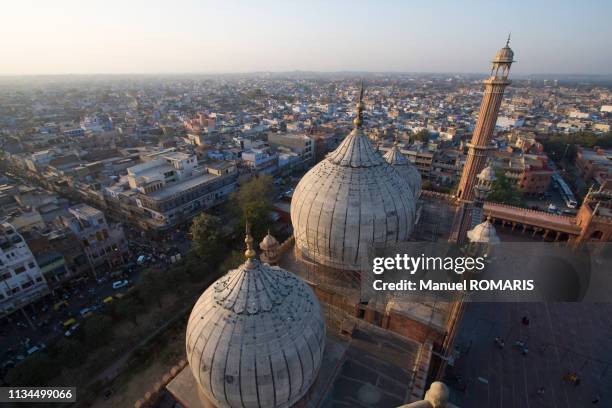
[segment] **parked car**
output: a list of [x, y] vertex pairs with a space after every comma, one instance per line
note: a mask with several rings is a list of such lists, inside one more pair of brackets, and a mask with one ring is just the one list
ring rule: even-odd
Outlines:
[[65, 328], [67, 328], [75, 324], [76, 324], [76, 320], [73, 318], [71, 318], [63, 322], [64, 329]]
[[72, 326], [65, 332], [65, 336], [68, 337], [69, 337], [80, 327], [80, 323], [77, 323]]
[[87, 307], [80, 310], [80, 315], [85, 318], [86, 317], [90, 316], [92, 313], [93, 312], [91, 308]]
[[128, 280], [119, 280], [121, 281], [117, 281], [113, 282], [112, 287], [114, 290], [119, 289], [128, 286], [129, 283]]
[[43, 343], [39, 344], [41, 345], [36, 346], [36, 345], [32, 347], [27, 350], [27, 355], [29, 356], [46, 348], [46, 345]]
[[11, 368], [15, 367], [16, 364], [14, 360], [9, 359], [3, 363], [2, 368], [3, 370], [7, 370]]
[[34, 346], [32, 347], [27, 350], [27, 354], [28, 356], [33, 354], [39, 351], [39, 350], [38, 346]]
[[105, 304], [107, 304], [113, 302], [113, 300], [114, 300], [112, 296], [109, 296], [107, 297], [103, 300], [104, 305]]
[[55, 303], [53, 307], [54, 311], [57, 311], [64, 308], [68, 306], [68, 305], [67, 301], [63, 300], [56, 303]]
[[146, 255], [140, 255], [137, 259], [137, 261], [136, 261], [138, 265], [142, 265], [146, 263], [149, 259], [150, 261], [150, 257]]

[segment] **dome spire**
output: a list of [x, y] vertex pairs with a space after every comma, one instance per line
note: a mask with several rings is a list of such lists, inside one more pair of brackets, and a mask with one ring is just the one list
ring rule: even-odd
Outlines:
[[506, 47], [510, 48], [509, 47], [509, 43], [511, 38], [511, 33], [510, 31], [507, 38]]
[[247, 248], [244, 254], [247, 260], [247, 265], [253, 265], [253, 258], [254, 258], [256, 254], [254, 250], [253, 249], [253, 238], [251, 235], [250, 229], [251, 227], [249, 222], [247, 219], [246, 224], [245, 243]]
[[354, 126], [355, 124], [355, 128], [360, 128], [363, 122], [363, 104], [364, 86], [363, 79], [361, 82], [361, 86], [359, 98], [357, 105], [357, 115], [355, 119], [353, 121]]

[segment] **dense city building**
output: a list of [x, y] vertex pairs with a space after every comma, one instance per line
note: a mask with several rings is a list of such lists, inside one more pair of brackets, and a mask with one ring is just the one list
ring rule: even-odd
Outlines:
[[[139, 328], [136, 313], [156, 286], [151, 277], [157, 272], [186, 275], [191, 282], [159, 295], [155, 319], [169, 303], [182, 307], [172, 325], [191, 309], [185, 337], [186, 358], [138, 401], [136, 407], [214, 407], [369, 406], [450, 407], [448, 387], [433, 380], [453, 380], [453, 389], [462, 386], [460, 377], [445, 377], [459, 357], [466, 359], [472, 341], [459, 344], [463, 318], [469, 311], [462, 300], [428, 302], [391, 296], [384, 301], [362, 297], [360, 291], [372, 246], [388, 248], [407, 243], [457, 243], [465, 251], [512, 241], [545, 242], [576, 248], [612, 240], [611, 155], [612, 93], [608, 84], [525, 76], [508, 78], [514, 55], [509, 42], [496, 53], [489, 77], [464, 74], [366, 74], [367, 94], [352, 74], [294, 73], [79, 79], [78, 87], [42, 80], [43, 87], [8, 86], [0, 96], [1, 171], [0, 190], [1, 250], [0, 315], [11, 323], [21, 309], [26, 318], [52, 308], [55, 322], [39, 322], [46, 335], [69, 338], [96, 311], [114, 320], [121, 313]], [[193, 218], [203, 213], [215, 215], [214, 241], [226, 240], [236, 250], [236, 226], [245, 221], [228, 202], [250, 179], [269, 181], [266, 214], [270, 229], [257, 247], [247, 230], [245, 259], [235, 268], [216, 265], [190, 253], [187, 263], [180, 260], [191, 248]], [[194, 305], [183, 295], [195, 281], [200, 298]], [[451, 394], [473, 407], [478, 393]], [[507, 182], [505, 194], [491, 195], [501, 182]], [[108, 391], [111, 387], [106, 378], [96, 378]], [[130, 303], [110, 307], [126, 296]], [[153, 321], [156, 332], [167, 322]], [[491, 335], [496, 322], [485, 321]], [[2, 368], [15, 365], [13, 356]], [[198, 275], [206, 275], [206, 290]]]
[[128, 254], [127, 242], [123, 233], [122, 227], [118, 224], [110, 225], [108, 224], [104, 215], [101, 211], [85, 204], [79, 204], [69, 209], [69, 214], [61, 218], [63, 225], [72, 231], [79, 241], [83, 249], [89, 263], [93, 270], [110, 270], [126, 262]]
[[13, 226], [8, 223], [1, 223], [0, 228], [0, 318], [10, 314], [37, 300], [48, 293], [49, 287], [37, 262], [26, 242]]
[[603, 149], [598, 147], [594, 149], [591, 149], [579, 147], [577, 152], [575, 161], [576, 165], [577, 175], [582, 178], [587, 185], [603, 185], [606, 180], [612, 180], [612, 149]]

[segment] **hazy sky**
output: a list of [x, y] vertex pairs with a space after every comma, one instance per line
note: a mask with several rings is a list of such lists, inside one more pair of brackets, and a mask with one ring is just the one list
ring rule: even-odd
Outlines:
[[518, 62], [513, 68], [514, 73], [557, 73], [612, 74], [612, 0], [502, 1], [439, 0], [419, 1], [346, 1], [288, 0], [270, 1], [108, 0], [3, 0], [0, 13], [0, 74], [131, 73], [201, 73], [302, 70], [333, 71], [486, 72], [493, 55], [504, 44], [508, 32], [512, 31], [511, 44]]

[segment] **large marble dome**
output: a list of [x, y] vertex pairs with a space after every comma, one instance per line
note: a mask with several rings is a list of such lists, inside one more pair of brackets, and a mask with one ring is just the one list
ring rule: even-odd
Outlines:
[[320, 304], [310, 287], [302, 280], [288, 271], [262, 263], [252, 258], [254, 253], [249, 245], [247, 261], [218, 280], [203, 293], [195, 305], [189, 318], [186, 336], [187, 359], [195, 379], [204, 395], [216, 408], [280, 408], [291, 407], [303, 397], [315, 380], [320, 367], [323, 354], [325, 337], [325, 325]]
[[422, 180], [419, 172], [415, 166], [402, 154], [396, 142], [391, 149], [384, 155], [385, 160], [392, 166], [394, 167], [407, 183], [416, 198], [419, 198], [421, 193], [421, 184]]
[[293, 195], [290, 211], [296, 246], [300, 256], [315, 263], [342, 270], [363, 270], [367, 265], [368, 253], [373, 243], [392, 243], [409, 240], [415, 222], [416, 197], [406, 181], [372, 146], [370, 141], [361, 128], [361, 113], [363, 106], [360, 100], [358, 106], [358, 117], [354, 120], [355, 128], [336, 149], [307, 173], [298, 184]]

